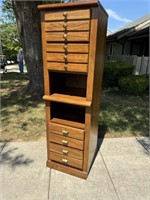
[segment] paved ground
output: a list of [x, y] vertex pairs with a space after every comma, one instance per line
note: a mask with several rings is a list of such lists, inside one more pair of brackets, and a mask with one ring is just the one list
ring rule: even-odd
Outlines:
[[83, 180], [45, 167], [46, 155], [46, 142], [20, 142], [0, 143], [0, 150], [1, 154], [0, 165], [1, 169], [0, 182], [0, 200], [75, 200], [150, 200], [150, 142], [149, 138], [140, 137], [142, 138], [131, 138], [109, 139], [104, 139], [100, 148], [87, 180]]
[[[19, 69], [18, 64], [12, 64], [10, 65], [6, 65], [6, 66], [5, 69], [6, 67], [8, 74], [10, 72], [14, 72], [19, 73]], [[0, 69], [0, 74], [4, 73], [3, 72], [3, 69]], [[27, 71], [25, 67], [24, 68], [24, 73], [27, 73]]]

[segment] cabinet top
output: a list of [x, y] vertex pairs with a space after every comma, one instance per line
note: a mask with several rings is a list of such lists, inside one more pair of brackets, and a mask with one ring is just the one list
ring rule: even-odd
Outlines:
[[45, 10], [43, 11], [50, 10], [58, 9], [71, 8], [90, 7], [97, 7], [99, 6], [106, 12], [105, 10], [100, 3], [99, 0], [82, 0], [79, 2], [72, 2], [64, 3], [48, 4], [38, 5], [38, 9], [41, 10]]

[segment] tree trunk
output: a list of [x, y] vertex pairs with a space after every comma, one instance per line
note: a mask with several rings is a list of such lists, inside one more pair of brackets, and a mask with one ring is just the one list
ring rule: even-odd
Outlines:
[[42, 95], [43, 93], [43, 74], [42, 59], [42, 55], [41, 34], [40, 17], [40, 13], [36, 6], [43, 3], [39, 1], [13, 1], [13, 7], [17, 22], [21, 42], [23, 49], [25, 61], [26, 64], [29, 77], [29, 83], [28, 88], [30, 93], [36, 93]]

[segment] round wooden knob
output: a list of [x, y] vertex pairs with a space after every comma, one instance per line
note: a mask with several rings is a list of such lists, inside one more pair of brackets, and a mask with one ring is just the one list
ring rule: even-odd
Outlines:
[[64, 65], [64, 69], [67, 70], [67, 65]]
[[63, 26], [66, 30], [67, 27], [67, 23], [64, 23]]
[[64, 12], [63, 15], [65, 18], [67, 16], [67, 12]]
[[64, 59], [67, 60], [67, 55], [66, 56], [65, 54]]
[[64, 50], [67, 50], [67, 45], [64, 45]]
[[64, 36], [64, 39], [67, 39], [67, 34], [64, 34], [63, 38]]

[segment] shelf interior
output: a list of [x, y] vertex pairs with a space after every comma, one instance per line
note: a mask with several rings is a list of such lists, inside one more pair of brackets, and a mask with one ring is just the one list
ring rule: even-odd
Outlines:
[[75, 74], [65, 73], [53, 72], [49, 72], [50, 88], [50, 95], [55, 94], [53, 93], [61, 94], [77, 96], [82, 97], [86, 97], [86, 89], [87, 79], [87, 75], [81, 74]]
[[51, 120], [55, 118], [63, 120], [66, 120], [77, 123], [85, 124], [85, 107], [81, 106], [72, 105], [68, 104], [55, 102], [51, 102], [50, 104], [51, 112], [51, 117], [50, 115]]

